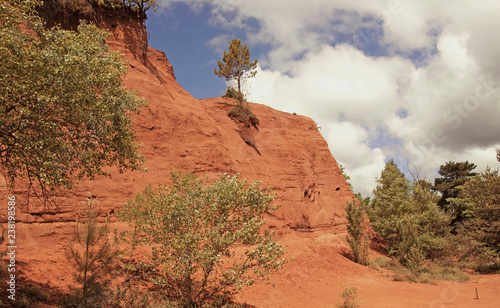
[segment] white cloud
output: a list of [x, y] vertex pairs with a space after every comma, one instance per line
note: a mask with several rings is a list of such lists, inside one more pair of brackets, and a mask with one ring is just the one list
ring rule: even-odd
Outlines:
[[[500, 2], [496, 0], [471, 1], [467, 0], [446, 1], [382, 0], [318, 0], [314, 1], [266, 0], [245, 1], [241, 0], [162, 0], [160, 5], [182, 2], [197, 8], [206, 5], [212, 10], [212, 23], [224, 28], [248, 29], [247, 39], [251, 44], [266, 44], [270, 49], [257, 75], [250, 83], [251, 89], [250, 99], [283, 110], [310, 116], [318, 122], [334, 156], [345, 166], [356, 190], [370, 193], [386, 159], [393, 157], [398, 161], [405, 161], [429, 180], [434, 176], [436, 168], [448, 161], [472, 161], [483, 169], [488, 165], [496, 167], [495, 148], [500, 147], [500, 39], [498, 35]], [[248, 27], [249, 22], [258, 23], [258, 29]], [[424, 61], [414, 59], [419, 53], [424, 55]], [[215, 47], [219, 36], [210, 41]], [[374, 51], [379, 47], [382, 53]]]
[[322, 132], [330, 146], [330, 149], [336, 160], [346, 168], [346, 172], [351, 178], [351, 183], [355, 192], [360, 192], [365, 196], [370, 195], [375, 187], [374, 177], [380, 176], [385, 164], [385, 156], [380, 148], [371, 148], [367, 145], [368, 133], [364, 128], [351, 122], [332, 122], [323, 127]]

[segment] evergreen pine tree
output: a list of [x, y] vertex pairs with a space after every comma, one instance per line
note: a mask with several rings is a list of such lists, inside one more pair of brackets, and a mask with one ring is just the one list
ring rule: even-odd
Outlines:
[[82, 299], [88, 302], [87, 304], [91, 305], [91, 301], [101, 296], [109, 282], [109, 277], [111, 273], [111, 265], [113, 261], [117, 256], [119, 252], [117, 246], [110, 242], [108, 238], [110, 233], [107, 222], [103, 225], [97, 224], [97, 215], [95, 209], [95, 199], [88, 198], [87, 203], [86, 213], [82, 219], [78, 217], [74, 235], [68, 243], [66, 253], [68, 258], [74, 265], [78, 273], [76, 277], [77, 282], [82, 283]]
[[460, 202], [451, 202], [452, 199], [456, 199], [459, 195], [460, 191], [463, 186], [469, 179], [478, 174], [472, 171], [476, 168], [476, 165], [467, 161], [465, 162], [454, 162], [450, 161], [445, 164], [440, 166], [440, 168], [438, 172], [441, 177], [435, 179], [433, 190], [434, 190], [442, 194], [438, 204], [442, 209], [453, 215], [452, 226], [455, 226], [464, 219], [462, 211], [463, 212], [464, 208], [457, 206]]
[[250, 62], [250, 51], [246, 45], [241, 46], [241, 40], [237, 39], [233, 39], [230, 43], [229, 47], [229, 51], [224, 51], [222, 59], [224, 61], [218, 61], [218, 70], [214, 68], [214, 74], [220, 77], [225, 77], [227, 81], [234, 80], [237, 85], [237, 91], [241, 97], [240, 101], [243, 101], [242, 86], [246, 78], [253, 78], [256, 74], [257, 60]]
[[409, 181], [392, 160], [387, 163], [380, 177], [377, 181], [378, 185], [374, 191], [374, 197], [372, 203], [372, 208], [370, 212], [370, 218], [373, 229], [388, 242], [388, 250], [390, 254], [396, 253], [399, 248], [399, 244], [402, 240], [401, 226], [405, 224], [405, 215], [411, 212], [409, 201], [410, 191]]

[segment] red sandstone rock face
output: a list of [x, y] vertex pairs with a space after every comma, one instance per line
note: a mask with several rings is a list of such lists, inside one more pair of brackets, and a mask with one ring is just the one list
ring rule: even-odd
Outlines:
[[[147, 159], [148, 172], [130, 172], [92, 181], [82, 181], [60, 201], [58, 210], [48, 209], [32, 204], [29, 209], [30, 214], [18, 212], [16, 219], [27, 222], [50, 222], [46, 223], [18, 223], [16, 227], [16, 260], [18, 264], [17, 281], [21, 287], [35, 285], [44, 289], [56, 300], [71, 286], [78, 287], [72, 276], [75, 272], [65, 255], [66, 244], [74, 232], [76, 213], [89, 192], [100, 197], [98, 206], [103, 216], [122, 207], [125, 202], [149, 184], [168, 183], [170, 170], [191, 171], [214, 178], [222, 172], [233, 174], [237, 173], [251, 181], [259, 180], [273, 188], [282, 207], [268, 219], [268, 227], [277, 229], [279, 242], [286, 246], [287, 258], [295, 258], [271, 278], [277, 283], [275, 289], [260, 282], [240, 293], [235, 300], [259, 307], [331, 307], [343, 300], [339, 294], [344, 286], [357, 286], [363, 307], [476, 307], [498, 307], [498, 295], [500, 291], [500, 275], [488, 275], [464, 284], [441, 282], [437, 285], [396, 282], [373, 269], [356, 264], [343, 256], [345, 232], [343, 207], [353, 196], [326, 144], [312, 120], [305, 117], [280, 112], [259, 104], [251, 104], [251, 108], [261, 122], [257, 129], [253, 128], [240, 134], [242, 126], [228, 117], [227, 112], [234, 102], [220, 98], [198, 101], [176, 83], [172, 68], [164, 53], [150, 48], [145, 52], [145, 32], [141, 24], [124, 16], [103, 19], [102, 23], [115, 31], [108, 43], [116, 50], [120, 50], [129, 61], [129, 74], [124, 78], [127, 88], [136, 90], [150, 102], [135, 119], [138, 142], [142, 144], [141, 150]], [[313, 232], [283, 232], [287, 225], [293, 228], [311, 228]], [[5, 302], [7, 294], [6, 288], [0, 288], [0, 299]], [[111, 228], [124, 229], [124, 224], [113, 223]], [[0, 271], [1, 281], [7, 281], [6, 271]], [[5, 183], [0, 176], [0, 189], [5, 190]], [[475, 300], [475, 289], [479, 289], [480, 300]], [[24, 195], [15, 193], [19, 202]], [[247, 145], [242, 136], [254, 146]], [[372, 259], [379, 255], [372, 251]], [[134, 43], [133, 36], [141, 39]]]
[[[111, 47], [122, 52], [129, 62], [129, 71], [124, 80], [127, 88], [135, 90], [150, 103], [142, 109], [139, 115], [134, 115], [136, 130], [142, 154], [147, 158], [147, 172], [128, 172], [123, 174], [113, 173], [112, 178], [101, 178], [94, 181], [82, 181], [59, 202], [59, 211], [44, 209], [40, 206], [31, 205], [29, 210], [31, 214], [21, 215], [21, 220], [42, 222], [74, 220], [76, 208], [81, 206], [77, 200], [84, 200], [89, 193], [100, 198], [100, 209], [103, 215], [120, 208], [136, 193], [143, 190], [147, 184], [169, 183], [170, 170], [192, 171], [198, 174], [207, 174], [214, 179], [219, 173], [237, 174], [250, 181], [262, 181], [263, 185], [272, 187], [282, 208], [273, 213], [273, 224], [295, 228], [315, 228], [343, 223], [343, 206], [353, 195], [313, 120], [303, 116], [284, 113], [259, 104], [249, 104], [252, 110], [260, 121], [258, 128], [247, 129], [241, 124], [227, 116], [229, 109], [237, 103], [230, 99], [220, 98], [196, 100], [176, 82], [172, 67], [163, 52], [147, 47], [144, 43], [146, 33], [141, 22], [120, 15], [118, 19], [103, 18], [101, 25], [113, 31], [108, 41]], [[253, 141], [255, 147], [248, 145], [239, 133], [243, 130]]]

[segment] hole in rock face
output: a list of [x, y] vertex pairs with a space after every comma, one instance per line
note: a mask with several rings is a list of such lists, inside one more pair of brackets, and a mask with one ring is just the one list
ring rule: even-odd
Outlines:
[[338, 187], [334, 190], [337, 191], [341, 190], [340, 189], [340, 187]]

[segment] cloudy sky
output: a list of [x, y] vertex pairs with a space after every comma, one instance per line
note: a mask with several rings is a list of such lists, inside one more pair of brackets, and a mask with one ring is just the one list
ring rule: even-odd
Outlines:
[[393, 158], [407, 175], [409, 170], [432, 182], [438, 167], [447, 161], [470, 161], [478, 164], [478, 170], [500, 166], [495, 157], [495, 149], [500, 147], [500, 38], [500, 0], [471, 1], [467, 0], [356, 0], [158, 0], [159, 8], [157, 13], [150, 12], [147, 24], [151, 35], [150, 45], [164, 51], [173, 65], [179, 83], [196, 98], [216, 97], [224, 93], [225, 83], [212, 72], [232, 38], [238, 37], [249, 46], [253, 59], [259, 60], [258, 75], [248, 83], [249, 100], [281, 110], [309, 116], [318, 123], [334, 157], [345, 166], [355, 190], [370, 195], [386, 162]]

